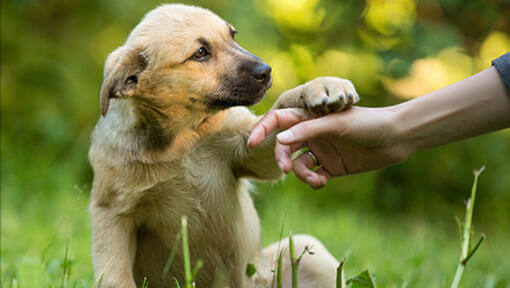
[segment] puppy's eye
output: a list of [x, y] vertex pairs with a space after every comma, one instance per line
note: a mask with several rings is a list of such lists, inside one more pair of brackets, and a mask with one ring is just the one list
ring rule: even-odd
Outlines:
[[205, 47], [201, 47], [201, 48], [197, 50], [193, 56], [193, 59], [201, 61], [206, 59], [206, 57], [210, 55], [208, 51], [207, 51]]
[[236, 34], [239, 33], [235, 30], [231, 30], [230, 33], [231, 31], [231, 36], [234, 40]]

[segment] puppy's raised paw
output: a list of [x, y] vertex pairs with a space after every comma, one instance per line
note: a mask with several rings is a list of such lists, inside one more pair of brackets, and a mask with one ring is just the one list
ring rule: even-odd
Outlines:
[[302, 85], [286, 91], [280, 96], [274, 107], [275, 109], [286, 108], [302, 108], [316, 115], [324, 115], [329, 113], [348, 109], [349, 107], [358, 102], [360, 98], [353, 85], [349, 80], [333, 77], [319, 77]]
[[301, 101], [303, 108], [315, 114], [323, 115], [329, 113], [347, 109], [351, 106], [359, 101], [359, 97], [353, 85], [349, 80], [333, 77], [319, 77], [303, 85], [302, 90]]

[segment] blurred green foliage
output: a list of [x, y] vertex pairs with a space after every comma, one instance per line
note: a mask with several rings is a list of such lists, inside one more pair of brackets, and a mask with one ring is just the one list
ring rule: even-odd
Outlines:
[[[1, 0], [1, 260], [2, 286], [41, 287], [60, 279], [66, 238], [69, 242], [72, 282], [79, 287], [89, 287], [92, 282], [90, 254], [90, 226], [86, 209], [92, 176], [87, 160], [89, 135], [99, 115], [98, 92], [102, 79], [102, 65], [108, 53], [122, 44], [130, 31], [146, 12], [158, 5], [160, 1], [78, 0]], [[417, 154], [405, 163], [380, 171], [333, 180], [322, 191], [313, 191], [290, 175], [284, 183], [262, 185], [254, 197], [262, 219], [265, 245], [277, 240], [281, 222], [296, 233], [308, 233], [319, 236], [339, 259], [349, 251], [351, 259], [346, 266], [347, 277], [368, 267], [377, 274], [382, 287], [442, 287], [451, 281], [458, 255], [458, 246], [454, 217], [461, 214], [471, 181], [471, 170], [485, 164], [488, 170], [481, 178], [474, 220], [477, 230], [485, 232], [489, 238], [466, 272], [465, 287], [507, 287], [510, 283], [510, 230], [510, 132], [506, 130]], [[327, 75], [348, 78], [355, 84], [362, 98], [360, 105], [371, 106], [390, 105], [421, 95], [457, 81], [488, 67], [491, 60], [510, 50], [510, 3], [506, 0], [492, 1], [440, 0], [346, 1], [324, 0], [203, 0], [184, 3], [207, 7], [233, 24], [239, 32], [237, 39], [240, 44], [273, 66], [274, 85], [264, 101], [252, 109], [259, 114], [266, 112], [280, 93], [314, 77]]]

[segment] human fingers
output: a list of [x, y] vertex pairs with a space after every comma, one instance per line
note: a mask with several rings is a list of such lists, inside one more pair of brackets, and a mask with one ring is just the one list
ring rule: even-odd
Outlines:
[[278, 129], [286, 129], [294, 125], [311, 117], [308, 112], [302, 109], [296, 108], [287, 108], [285, 109], [271, 110], [263, 116], [255, 126], [252, 131], [248, 139], [248, 145], [252, 148], [258, 146], [273, 130]]
[[301, 122], [284, 131], [277, 134], [277, 139], [280, 143], [289, 145], [297, 143], [303, 143], [309, 140], [332, 131], [339, 128], [340, 124], [337, 117], [332, 117], [338, 115], [330, 114], [330, 115], [315, 119]]
[[327, 180], [326, 176], [316, 173], [312, 169], [319, 164], [316, 158], [311, 151], [307, 151], [309, 152], [304, 153], [292, 162], [292, 166], [294, 174], [302, 181], [308, 184], [314, 189], [320, 189], [326, 184]]
[[286, 145], [276, 142], [275, 145], [275, 159], [279, 168], [285, 173], [289, 173], [292, 169], [292, 153], [299, 150], [304, 147], [305, 147], [305, 143], [301, 143], [292, 145]]

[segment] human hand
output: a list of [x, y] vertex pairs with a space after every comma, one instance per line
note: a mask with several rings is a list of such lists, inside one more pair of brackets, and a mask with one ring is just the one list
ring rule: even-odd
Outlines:
[[[412, 152], [398, 139], [392, 107], [377, 108], [353, 107], [343, 112], [333, 113], [323, 117], [314, 119], [310, 114], [301, 109], [291, 109], [271, 110], [256, 124], [249, 138], [249, 146], [254, 147], [261, 143], [274, 129], [289, 129], [278, 134], [275, 149], [275, 158], [280, 168], [286, 173], [293, 171], [298, 178], [316, 190], [326, 185], [328, 179], [334, 177], [357, 173], [365, 172], [392, 165], [405, 160]], [[315, 155], [319, 163], [314, 163], [313, 157], [308, 153], [301, 154], [296, 160], [291, 160], [291, 154], [304, 147], [309, 147], [310, 151]], [[316, 164], [320, 164], [321, 168], [314, 171], [312, 170]]]
[[[319, 188], [325, 185], [328, 179], [332, 177], [369, 171], [391, 165], [407, 159], [412, 153], [475, 136], [510, 127], [510, 93], [495, 67], [491, 67], [468, 78], [420, 97], [394, 106], [379, 108], [353, 107], [344, 112], [330, 114], [321, 118], [313, 119], [306, 111], [299, 109], [272, 110], [265, 115], [254, 128], [249, 139], [249, 146], [256, 147], [274, 128], [290, 129], [278, 134], [275, 150], [275, 157], [280, 168], [287, 173], [291, 170], [302, 180], [314, 188]], [[323, 167], [315, 171], [310, 170], [317, 164], [309, 153], [305, 153], [293, 161], [289, 158], [292, 152], [307, 145]]]

